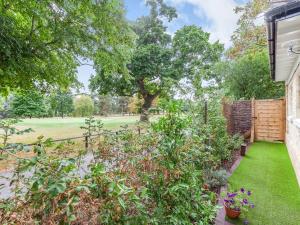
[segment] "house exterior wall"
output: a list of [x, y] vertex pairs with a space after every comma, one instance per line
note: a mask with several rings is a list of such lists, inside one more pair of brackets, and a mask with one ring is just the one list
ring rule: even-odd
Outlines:
[[286, 136], [286, 143], [292, 163], [298, 180], [298, 182], [300, 187], [300, 67], [299, 67], [286, 85], [287, 113]]

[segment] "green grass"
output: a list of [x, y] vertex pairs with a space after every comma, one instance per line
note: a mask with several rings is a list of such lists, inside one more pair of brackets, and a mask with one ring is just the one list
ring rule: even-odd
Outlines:
[[[43, 118], [23, 119], [23, 121], [17, 125], [17, 128], [23, 129], [26, 128], [32, 128], [35, 132], [19, 136], [15, 136], [9, 141], [12, 142], [31, 143], [35, 141], [38, 136], [43, 135], [48, 138], [49, 137], [56, 139], [61, 138], [65, 138], [78, 136], [82, 135], [83, 131], [80, 126], [84, 125], [85, 118], [73, 118]], [[98, 117], [95, 119], [101, 119], [104, 124], [104, 129], [115, 130], [120, 129], [120, 126], [128, 124], [128, 125], [132, 125], [136, 124], [139, 120], [139, 116], [111, 116], [109, 117]], [[155, 120], [155, 117], [151, 118]]]
[[[245, 158], [241, 162], [237, 169], [229, 179], [230, 188], [237, 189], [244, 187], [253, 191], [252, 199], [255, 205], [254, 209], [250, 210], [247, 217], [250, 223], [254, 225], [300, 225], [300, 191], [292, 165], [286, 148], [284, 144], [279, 143], [257, 142], [252, 145]], [[231, 220], [229, 221], [235, 224], [242, 224], [242, 220], [240, 219], [236, 221]]]

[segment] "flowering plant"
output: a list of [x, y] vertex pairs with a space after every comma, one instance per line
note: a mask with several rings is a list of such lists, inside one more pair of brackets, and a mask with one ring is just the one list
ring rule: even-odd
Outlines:
[[252, 193], [250, 190], [246, 190], [243, 188], [242, 187], [239, 191], [229, 192], [227, 192], [224, 198], [224, 202], [225, 206], [236, 211], [247, 212], [249, 208], [254, 208], [254, 204], [249, 200]]

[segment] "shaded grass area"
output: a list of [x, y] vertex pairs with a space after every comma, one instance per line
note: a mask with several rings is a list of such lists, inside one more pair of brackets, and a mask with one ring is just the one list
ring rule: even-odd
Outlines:
[[[85, 118], [77, 118], [69, 117], [67, 118], [42, 118], [24, 119], [16, 126], [21, 129], [29, 128], [33, 128], [34, 132], [26, 134], [19, 136], [15, 136], [10, 139], [10, 142], [31, 143], [35, 141], [38, 136], [42, 135], [47, 138], [51, 138], [56, 139], [74, 137], [82, 135], [83, 131], [80, 127], [84, 125]], [[104, 125], [104, 129], [113, 130], [117, 130], [121, 128], [121, 126], [125, 125], [134, 126], [139, 120], [139, 116], [112, 116], [108, 117], [96, 117], [96, 119], [101, 119]], [[155, 117], [151, 118], [155, 120]]]
[[[253, 191], [252, 199], [255, 205], [255, 208], [249, 211], [247, 218], [252, 225], [300, 225], [300, 191], [292, 165], [286, 148], [284, 144], [279, 143], [257, 142], [252, 145], [237, 169], [229, 179], [230, 188], [237, 189], [243, 187]], [[243, 224], [243, 219], [236, 220], [238, 221], [228, 220], [234, 224]]]

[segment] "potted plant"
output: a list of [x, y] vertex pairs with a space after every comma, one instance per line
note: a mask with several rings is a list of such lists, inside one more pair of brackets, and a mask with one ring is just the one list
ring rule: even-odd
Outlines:
[[241, 146], [241, 156], [245, 156], [247, 147], [247, 144], [243, 143]]
[[241, 213], [245, 213], [247, 212], [249, 208], [254, 208], [254, 204], [249, 201], [249, 199], [251, 195], [252, 194], [250, 190], [247, 191], [243, 188], [242, 187], [239, 191], [229, 192], [227, 192], [224, 198], [224, 205], [226, 213], [227, 216], [232, 219], [238, 218], [241, 214]]

